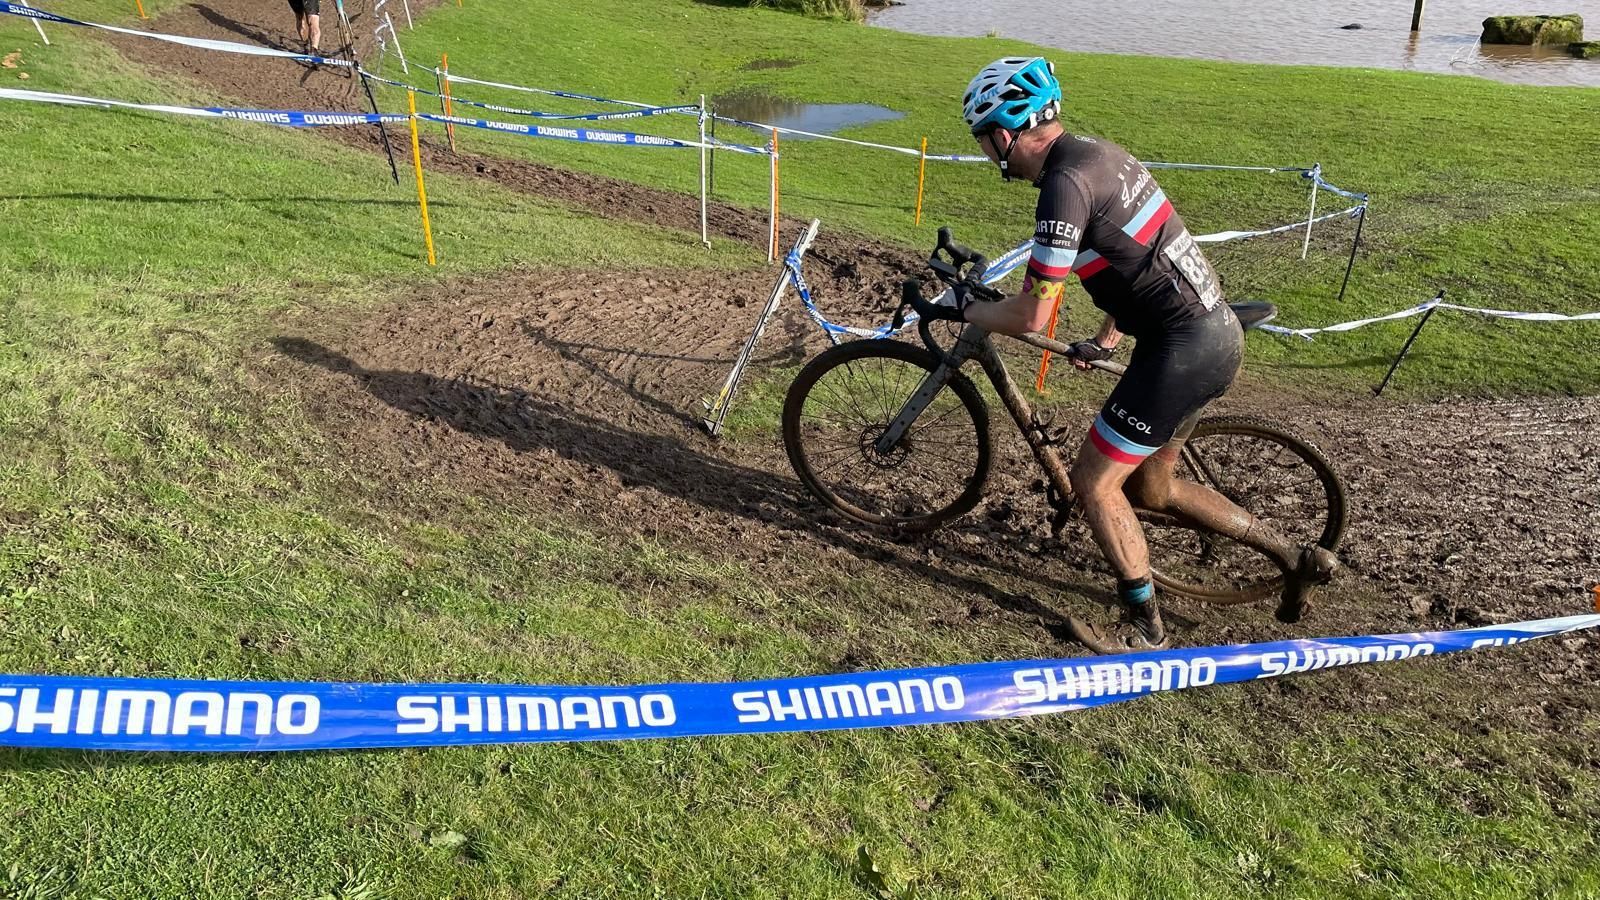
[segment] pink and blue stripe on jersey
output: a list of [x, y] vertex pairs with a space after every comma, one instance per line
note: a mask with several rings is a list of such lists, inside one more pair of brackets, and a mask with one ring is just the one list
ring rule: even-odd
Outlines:
[[1140, 244], [1147, 245], [1159, 229], [1173, 215], [1173, 207], [1161, 189], [1156, 188], [1149, 200], [1122, 230]]
[[1090, 433], [1091, 442], [1104, 455], [1114, 461], [1129, 465], [1138, 465], [1160, 448], [1145, 446], [1132, 441], [1113, 430], [1102, 414], [1097, 417]]
[[1076, 249], [1050, 247], [1040, 243], [1035, 243], [1028, 265], [1029, 271], [1035, 276], [1054, 281], [1064, 280], [1072, 271], [1073, 263], [1078, 254]]
[[1093, 250], [1086, 250], [1078, 255], [1073, 266], [1073, 272], [1082, 280], [1090, 277], [1109, 267], [1109, 261]]

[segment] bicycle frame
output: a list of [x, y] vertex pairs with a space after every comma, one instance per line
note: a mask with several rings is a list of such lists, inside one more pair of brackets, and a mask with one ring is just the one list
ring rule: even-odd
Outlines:
[[[926, 331], [922, 334], [924, 344], [942, 359], [941, 365], [921, 383], [874, 446], [876, 452], [886, 455], [894, 449], [906, 432], [966, 361], [977, 360], [1046, 476], [1055, 496], [1064, 500], [1073, 496], [1068, 468], [1058, 448], [1011, 376], [989, 332], [975, 325], [967, 324], [959, 335], [955, 347], [947, 353], [938, 347]], [[1221, 490], [1220, 482], [1211, 465], [1186, 442], [1180, 453], [1196, 481], [1215, 490]], [[1072, 356], [1071, 346], [1035, 333], [1014, 336], [1019, 342], [1068, 357]], [[1126, 366], [1115, 362], [1096, 360], [1089, 363], [1092, 368], [1120, 378], [1126, 371]], [[1141, 515], [1153, 523], [1178, 524], [1168, 516], [1141, 510]], [[1070, 507], [1062, 503], [1051, 503], [1063, 512]], [[1202, 534], [1202, 539], [1209, 549], [1211, 539]]]
[[[875, 445], [876, 452], [886, 455], [893, 450], [905, 433], [966, 361], [977, 360], [1060, 498], [1070, 497], [1072, 493], [1067, 467], [1045, 428], [1009, 373], [988, 331], [969, 323], [961, 332], [953, 350], [941, 353], [944, 361], [919, 386]], [[1062, 355], [1071, 356], [1070, 346], [1041, 335], [1030, 333], [1016, 337], [1021, 342]], [[1120, 377], [1125, 371], [1125, 365], [1106, 361], [1093, 361], [1093, 367]]]

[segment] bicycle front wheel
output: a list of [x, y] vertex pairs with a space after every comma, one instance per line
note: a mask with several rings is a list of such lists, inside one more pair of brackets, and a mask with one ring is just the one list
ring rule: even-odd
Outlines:
[[804, 366], [787, 393], [781, 423], [786, 452], [799, 479], [814, 496], [839, 512], [869, 525], [913, 531], [927, 531], [970, 511], [979, 501], [991, 464], [988, 408], [972, 381], [958, 372], [931, 400], [892, 449], [880, 451], [877, 444], [924, 381], [941, 365], [937, 357], [923, 348], [891, 340], [863, 340], [832, 347]]
[[[1249, 416], [1222, 416], [1202, 420], [1186, 444], [1176, 475], [1215, 490], [1297, 545], [1316, 543], [1330, 550], [1336, 549], [1346, 524], [1347, 512], [1343, 486], [1329, 461], [1317, 447], [1275, 423]], [[1185, 527], [1158, 515], [1142, 513], [1155, 581], [1168, 591], [1192, 599], [1226, 605], [1251, 602], [1280, 594], [1284, 577], [1274, 562], [1261, 553], [1225, 537]]]

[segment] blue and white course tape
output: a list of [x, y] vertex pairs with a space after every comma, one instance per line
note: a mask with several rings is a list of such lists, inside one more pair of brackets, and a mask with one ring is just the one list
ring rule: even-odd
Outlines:
[[148, 752], [238, 752], [410, 747], [762, 734], [918, 725], [1003, 719], [1080, 710], [1160, 692], [1263, 679], [1335, 667], [1401, 660], [1511, 644], [1600, 626], [1597, 614], [1453, 631], [1299, 640], [1094, 657], [964, 665], [729, 683], [685, 683], [616, 687], [529, 685], [213, 681], [0, 674], [0, 746]]

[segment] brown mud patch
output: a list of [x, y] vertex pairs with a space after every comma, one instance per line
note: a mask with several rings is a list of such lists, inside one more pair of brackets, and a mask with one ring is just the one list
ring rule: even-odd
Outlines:
[[788, 58], [763, 58], [750, 61], [739, 68], [745, 71], [779, 70], [792, 68], [800, 65], [802, 61]]
[[[761, 269], [743, 273], [532, 272], [444, 284], [343, 325], [329, 326], [316, 310], [287, 323], [259, 359], [265, 378], [300, 395], [313, 416], [384, 478], [427, 479], [605, 534], [646, 538], [748, 566], [776, 591], [804, 593], [827, 570], [885, 584], [884, 615], [915, 617], [928, 627], [993, 631], [995, 651], [1052, 657], [1080, 652], [1062, 640], [1064, 615], [1101, 615], [1109, 576], [1080, 524], [1057, 542], [1048, 537], [1048, 509], [1022, 442], [1006, 426], [985, 503], [964, 520], [929, 537], [899, 538], [864, 529], [821, 510], [794, 479], [776, 437], [736, 443], [714, 441], [698, 429], [699, 399], [715, 390], [753, 322], [773, 272]], [[1600, 400], [1463, 401], [1413, 407], [1360, 399], [1345, 406], [1277, 400], [1269, 414], [1313, 438], [1331, 454], [1346, 481], [1354, 512], [1343, 554], [1348, 572], [1301, 627], [1279, 626], [1266, 606], [1226, 609], [1171, 603], [1182, 642], [1190, 645], [1451, 628], [1584, 612], [1587, 588], [1600, 578]], [[1597, 712], [1595, 638], [1580, 635], [1440, 662], [1467, 681], [1427, 702], [1467, 717], [1489, 711], [1522, 727], [1573, 729]], [[1309, 715], [1316, 707], [1379, 710], [1392, 701], [1368, 672], [1330, 675], [1347, 689], [1288, 687], [1263, 694], [1261, 702]], [[809, 271], [819, 296], [876, 323], [877, 279], [894, 273], [819, 260]], [[772, 325], [755, 360], [757, 369], [801, 363], [827, 343], [792, 302]], [[889, 648], [866, 645], [820, 665], [909, 665]], [[1276, 395], [1247, 382], [1218, 411], [1257, 412]], [[1093, 400], [1059, 414], [1058, 425], [1091, 416]]]

